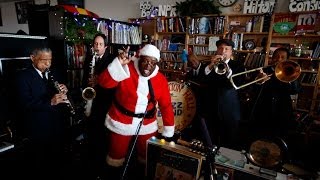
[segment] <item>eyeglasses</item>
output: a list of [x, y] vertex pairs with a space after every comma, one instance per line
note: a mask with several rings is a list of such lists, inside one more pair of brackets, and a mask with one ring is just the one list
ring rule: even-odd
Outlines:
[[153, 58], [145, 56], [140, 56], [140, 60], [142, 65], [148, 65], [149, 64], [150, 66], [154, 66], [159, 62], [154, 58]]

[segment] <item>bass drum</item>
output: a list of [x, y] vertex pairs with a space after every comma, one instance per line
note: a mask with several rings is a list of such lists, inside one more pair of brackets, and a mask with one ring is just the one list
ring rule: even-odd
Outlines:
[[[181, 131], [190, 125], [195, 115], [196, 111], [196, 99], [193, 92], [192, 91], [188, 86], [186, 83], [182, 83], [174, 81], [170, 81], [169, 83], [168, 81], [168, 87], [170, 91], [171, 98], [173, 110], [174, 111], [175, 127], [175, 132], [179, 132]], [[161, 133], [163, 129], [163, 123], [161, 113], [158, 107], [157, 110], [157, 116], [159, 131]]]

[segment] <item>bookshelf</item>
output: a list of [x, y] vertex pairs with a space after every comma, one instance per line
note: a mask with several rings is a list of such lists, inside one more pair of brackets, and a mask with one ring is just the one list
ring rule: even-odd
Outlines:
[[129, 19], [129, 23], [135, 23], [140, 25], [142, 29], [143, 35], [147, 35], [151, 38], [150, 43], [158, 47], [160, 51], [160, 57], [161, 59], [159, 64], [160, 70], [169, 80], [184, 79], [186, 64], [181, 61], [181, 55], [184, 49], [187, 49], [187, 39], [186, 17], [155, 17], [153, 18], [133, 18]]
[[[220, 38], [230, 38], [236, 43], [235, 52], [236, 59], [242, 60], [247, 69], [251, 69], [259, 67], [267, 66], [274, 50], [281, 45], [290, 48], [291, 52], [290, 60], [297, 62], [301, 65], [302, 69], [300, 80], [304, 89], [302, 93], [298, 94], [298, 98], [294, 106], [299, 110], [309, 112], [309, 116], [315, 116], [319, 117], [320, 105], [320, 75], [319, 71], [320, 49], [320, 20], [318, 11], [307, 11], [309, 12], [287, 13], [261, 14], [229, 14], [177, 17], [154, 17], [150, 19], [145, 18], [129, 19], [129, 22], [138, 21], [142, 28], [143, 34], [148, 34], [151, 38], [151, 43], [157, 45], [161, 51], [161, 60], [160, 67], [161, 71], [165, 73], [169, 79], [179, 78], [183, 78], [183, 65], [176, 65], [182, 61], [179, 58], [182, 49], [186, 49], [190, 52], [191, 51], [203, 60], [209, 60], [211, 55], [215, 54], [215, 42]], [[186, 38], [178, 45], [178, 49], [163, 49], [163, 44], [168, 44], [166, 41], [171, 39], [177, 35]], [[170, 20], [171, 19], [180, 19], [185, 30], [174, 31], [169, 28]], [[285, 26], [288, 32], [279, 30], [280, 26]], [[203, 29], [202, 22], [207, 22], [208, 27]], [[294, 53], [296, 52], [301, 54], [298, 56]], [[248, 28], [249, 21], [251, 24]]]
[[271, 27], [271, 14], [243, 14], [239, 15], [230, 15], [226, 16], [226, 22], [227, 26], [225, 31], [224, 38], [232, 39], [235, 44], [235, 52], [244, 57], [244, 64], [247, 69], [251, 69], [266, 66], [268, 63], [268, 58], [266, 54], [268, 50], [268, 45], [270, 42], [269, 36], [269, 32]]
[[[215, 53], [216, 49], [215, 42], [222, 38], [232, 38], [236, 40], [237, 47], [235, 48], [236, 54], [246, 57], [254, 53], [260, 53], [264, 50], [266, 45], [269, 41], [268, 37], [268, 33], [270, 25], [270, 21], [268, 21], [269, 15], [265, 14], [258, 14], [224, 15], [220, 15], [215, 14], [211, 15], [178, 17], [164, 17], [142, 18], [130, 18], [128, 22], [140, 24], [142, 28], [143, 33], [151, 37], [151, 43], [157, 46], [161, 52], [160, 70], [165, 73], [170, 80], [175, 80], [175, 78], [183, 78], [186, 65], [181, 60], [181, 54], [184, 49], [195, 54], [203, 61], [209, 61], [211, 56]], [[247, 48], [249, 45], [249, 40], [255, 44], [251, 49], [242, 48], [243, 41], [248, 43]], [[245, 26], [248, 21], [252, 21], [252, 27], [246, 32]], [[263, 56], [266, 58], [261, 59], [262, 62], [256, 63], [256, 65], [266, 65], [265, 60], [267, 57]]]

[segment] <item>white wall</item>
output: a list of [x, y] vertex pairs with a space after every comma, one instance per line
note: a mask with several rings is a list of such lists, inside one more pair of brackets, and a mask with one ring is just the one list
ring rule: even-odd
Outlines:
[[[103, 18], [109, 18], [122, 21], [126, 21], [130, 18], [140, 17], [140, 12], [139, 5], [140, 1], [148, 1], [146, 0], [85, 0], [85, 8], [97, 14]], [[5, 2], [0, 4], [2, 15], [3, 26], [0, 26], [0, 33], [15, 33], [20, 29], [29, 34], [28, 24], [18, 24], [15, 8], [14, 2]], [[288, 12], [288, 1], [282, 1], [278, 0], [275, 11], [278, 12]], [[154, 6], [158, 6], [160, 4], [164, 5], [171, 4], [175, 5], [175, 2], [184, 1], [182, 0], [149, 0]], [[232, 7], [228, 8], [220, 8], [223, 13], [232, 13]], [[50, 0], [51, 5], [57, 5], [57, 0]], [[244, 0], [238, 0], [238, 4], [239, 3], [243, 5]], [[44, 0], [35, 0], [35, 2], [39, 1], [39, 2]]]
[[0, 26], [0, 32], [12, 33], [16, 33], [20, 29], [26, 32], [26, 33], [30, 33], [29, 32], [28, 24], [18, 24], [18, 22], [15, 8], [15, 4], [12, 2], [8, 2], [6, 3], [0, 3], [1, 13], [2, 18], [2, 22], [3, 26]]
[[[129, 17], [130, 18], [133, 18], [140, 17], [140, 11], [139, 7], [140, 1], [149, 1], [147, 0], [85, 0], [85, 8], [97, 14], [101, 17], [114, 19], [122, 21], [127, 21]], [[149, 0], [153, 6], [157, 6], [160, 4], [165, 5], [170, 4], [175, 5], [175, 2], [183, 1], [181, 0]]]

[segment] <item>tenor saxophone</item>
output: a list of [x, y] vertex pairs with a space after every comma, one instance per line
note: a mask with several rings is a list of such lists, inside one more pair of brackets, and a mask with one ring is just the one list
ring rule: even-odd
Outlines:
[[[85, 101], [86, 99], [85, 111], [86, 112], [84, 112], [87, 117], [90, 116], [91, 112], [92, 104], [93, 99], [96, 97], [96, 92], [94, 88], [89, 86], [90, 87], [86, 87], [82, 92], [82, 96]], [[97, 52], [94, 52], [91, 63], [90, 68], [89, 78], [94, 76], [95, 60], [98, 57]]]
[[[50, 79], [53, 83], [55, 88], [59, 93], [63, 93], [63, 92], [60, 87], [59, 84], [59, 82], [55, 80], [50, 70], [49, 69], [45, 70], [48, 72]], [[75, 113], [75, 109], [72, 103], [73, 102], [69, 100], [71, 99], [67, 96], [67, 101], [66, 101], [68, 109], [69, 107], [69, 111], [73, 116]]]

